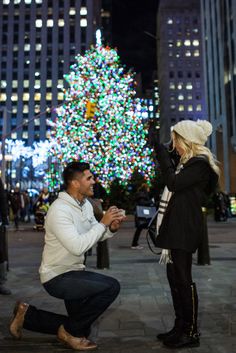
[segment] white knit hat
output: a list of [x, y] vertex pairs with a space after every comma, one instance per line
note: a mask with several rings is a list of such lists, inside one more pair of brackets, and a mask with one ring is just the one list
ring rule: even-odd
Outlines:
[[210, 136], [212, 132], [212, 127], [211, 123], [205, 120], [199, 120], [195, 121], [189, 120], [184, 120], [179, 122], [171, 128], [171, 131], [175, 131], [177, 133], [185, 139], [191, 142], [198, 144], [203, 145], [206, 143], [208, 136]]

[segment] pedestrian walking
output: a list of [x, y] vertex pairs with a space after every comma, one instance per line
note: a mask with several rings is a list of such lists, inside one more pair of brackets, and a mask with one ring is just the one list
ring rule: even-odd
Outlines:
[[99, 222], [95, 219], [92, 206], [86, 198], [93, 196], [94, 179], [87, 163], [70, 162], [64, 170], [63, 175], [65, 191], [59, 193], [58, 197], [50, 207], [46, 217], [45, 228], [45, 242], [40, 269], [40, 279], [46, 291], [52, 296], [63, 300], [67, 311], [67, 315], [62, 315], [39, 309], [23, 302], [17, 303], [10, 326], [10, 332], [15, 338], [20, 339], [22, 335], [22, 328], [43, 333], [55, 334], [61, 342], [76, 350], [89, 350], [97, 348], [97, 344], [88, 339], [93, 322], [99, 317], [116, 298], [120, 290], [119, 282], [114, 278], [86, 270], [84, 263], [84, 253], [99, 241], [113, 236], [119, 228], [121, 223], [124, 218], [115, 206], [110, 207]]
[[200, 120], [196, 121], [187, 120], [179, 122], [171, 128], [171, 133], [173, 149], [179, 154], [179, 163], [175, 166], [170, 154], [163, 145], [156, 143], [155, 148], [156, 154], [166, 186], [164, 190], [160, 201], [159, 212], [157, 220], [157, 246], [163, 249], [160, 261], [167, 264], [167, 276], [171, 292], [175, 314], [175, 320], [174, 327], [169, 332], [158, 334], [157, 338], [170, 348], [195, 347], [200, 345], [199, 335], [197, 323], [198, 309], [198, 298], [196, 286], [192, 279], [192, 255], [197, 249], [202, 240], [204, 229], [204, 216], [202, 212], [202, 207], [210, 194], [215, 190], [219, 175], [219, 168], [210, 150], [204, 145], [212, 132], [212, 125], [207, 121]]
[[11, 292], [5, 285], [5, 284], [7, 280], [7, 271], [6, 267], [8, 259], [7, 239], [6, 238], [6, 225], [8, 225], [8, 215], [7, 211], [8, 207], [7, 205], [6, 194], [4, 190], [3, 184], [1, 178], [0, 180], [0, 294], [4, 295], [8, 295], [12, 293]]

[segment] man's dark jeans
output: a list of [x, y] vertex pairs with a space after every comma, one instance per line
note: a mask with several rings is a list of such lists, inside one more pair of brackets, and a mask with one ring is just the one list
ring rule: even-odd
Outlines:
[[64, 301], [68, 316], [53, 313], [48, 311], [40, 310], [35, 307], [30, 305], [26, 313], [23, 327], [26, 329], [43, 333], [53, 334], [57, 334], [59, 326], [63, 324], [66, 330], [67, 331], [74, 336], [81, 337], [88, 337], [92, 323], [100, 316], [115, 299], [119, 293], [120, 289], [120, 285], [117, 279], [96, 273], [87, 271], [70, 271], [54, 278], [44, 284], [46, 291], [52, 296], [64, 300]]

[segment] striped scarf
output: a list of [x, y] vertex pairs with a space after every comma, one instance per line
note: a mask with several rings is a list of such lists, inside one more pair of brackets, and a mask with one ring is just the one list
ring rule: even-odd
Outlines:
[[[159, 232], [159, 231], [162, 221], [168, 205], [169, 201], [170, 200], [173, 193], [170, 191], [169, 190], [167, 186], [165, 186], [160, 202], [158, 210], [157, 222], [156, 226], [157, 236], [158, 238]], [[159, 262], [161, 264], [173, 263], [172, 262], [171, 255], [171, 251], [168, 249], [162, 249], [161, 256]], [[178, 174], [181, 170], [183, 167], [182, 163], [181, 165], [178, 165], [175, 174]]]

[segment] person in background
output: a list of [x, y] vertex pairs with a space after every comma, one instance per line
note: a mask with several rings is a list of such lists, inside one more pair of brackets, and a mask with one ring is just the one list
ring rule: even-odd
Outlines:
[[212, 126], [208, 121], [200, 120], [195, 121], [183, 120], [173, 126], [171, 132], [173, 149], [177, 151], [180, 157], [179, 163], [175, 166], [168, 150], [156, 140], [154, 148], [166, 186], [161, 197], [157, 222], [157, 246], [163, 249], [160, 261], [167, 264], [167, 276], [171, 292], [175, 314], [175, 321], [174, 326], [169, 332], [157, 334], [157, 338], [163, 342], [168, 348], [196, 347], [200, 344], [197, 320], [198, 314], [198, 297], [196, 285], [192, 279], [192, 255], [197, 249], [202, 240], [204, 229], [204, 217], [202, 208], [211, 193], [213, 193], [217, 185], [219, 176], [219, 168], [210, 150], [204, 145], [212, 132]]
[[14, 338], [20, 339], [22, 335], [22, 328], [43, 333], [56, 334], [60, 341], [75, 350], [89, 350], [97, 348], [97, 344], [89, 339], [92, 324], [108, 307], [116, 298], [120, 290], [119, 282], [114, 278], [86, 270], [84, 263], [84, 253], [99, 241], [112, 237], [119, 228], [124, 218], [119, 209], [113, 206], [108, 209], [99, 222], [95, 219], [92, 206], [86, 197], [93, 197], [94, 180], [88, 163], [70, 162], [64, 170], [63, 175], [65, 191], [59, 193], [58, 197], [50, 207], [46, 217], [45, 228], [45, 242], [40, 269], [40, 279], [46, 291], [52, 296], [63, 300], [67, 311], [67, 315], [62, 315], [39, 309], [23, 302], [17, 303], [10, 326], [10, 332]]
[[8, 259], [7, 253], [8, 253], [7, 247], [6, 236], [6, 231], [5, 226], [8, 225], [8, 221], [7, 204], [6, 196], [1, 178], [0, 180], [0, 225], [1, 223], [0, 230], [0, 294], [5, 295], [10, 295], [11, 293], [10, 289], [8, 289], [5, 285], [6, 280], [7, 282], [7, 277], [6, 262]]
[[15, 187], [15, 188], [12, 194], [10, 194], [10, 205], [13, 213], [15, 228], [17, 231], [19, 227], [19, 223], [21, 215], [22, 203], [22, 199], [19, 187]]
[[[150, 194], [150, 189], [148, 185], [144, 183], [138, 188], [136, 195], [135, 193], [135, 202], [136, 206], [154, 206], [154, 204]], [[133, 238], [131, 246], [131, 249], [135, 250], [139, 250], [144, 248], [138, 244], [139, 240], [142, 230], [147, 228], [148, 225], [150, 221], [150, 219], [146, 218], [139, 218], [136, 213], [135, 216], [135, 221], [136, 229]]]
[[99, 180], [98, 175], [94, 174], [94, 182], [95, 180], [94, 189], [94, 193], [93, 197], [94, 199], [98, 199], [101, 203], [103, 209], [106, 202], [107, 198], [107, 193], [105, 189], [102, 185]]

